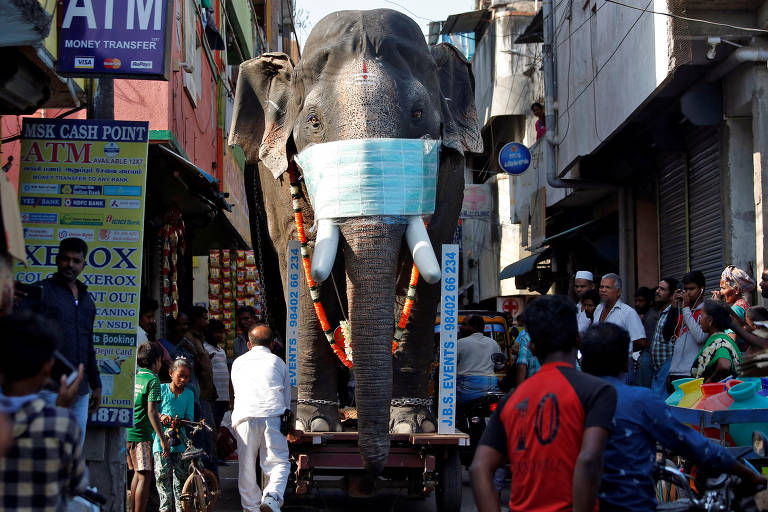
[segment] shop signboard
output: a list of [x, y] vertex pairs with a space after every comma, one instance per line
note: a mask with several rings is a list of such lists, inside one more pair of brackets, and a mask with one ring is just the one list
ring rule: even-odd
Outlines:
[[438, 433], [443, 434], [455, 433], [455, 417], [457, 401], [456, 382], [458, 331], [458, 269], [459, 247], [454, 244], [442, 244], [442, 266], [440, 324], [440, 350], [438, 404]]
[[171, 8], [174, 3], [170, 0], [60, 0], [61, 21], [58, 37], [58, 56], [57, 71], [63, 75], [77, 77], [92, 77], [97, 76], [142, 79], [168, 79], [171, 50], [170, 46], [171, 22]]
[[509, 142], [503, 146], [498, 155], [498, 164], [503, 171], [511, 175], [519, 175], [524, 173], [529, 167], [531, 163], [531, 154], [529, 150], [525, 145], [515, 142]]
[[233, 153], [240, 148], [231, 147], [224, 156], [224, 174], [222, 182], [222, 188], [223, 192], [229, 194], [227, 201], [233, 205], [232, 212], [224, 210], [224, 214], [229, 220], [232, 225], [249, 246], [251, 246], [251, 236], [248, 204], [243, 173], [243, 171]]
[[94, 346], [102, 383], [102, 404], [90, 418], [90, 423], [107, 426], [131, 426], [133, 422], [133, 403], [143, 239], [143, 226], [149, 126], [147, 122], [24, 118], [22, 128], [19, 198], [27, 255], [26, 264], [18, 263], [15, 269], [15, 279], [23, 283], [36, 283], [56, 272], [55, 258], [60, 240], [70, 237], [82, 238], [89, 246], [85, 270], [78, 278], [86, 285], [95, 303]]
[[465, 184], [464, 189], [464, 193], [460, 215], [461, 219], [473, 219], [490, 220], [493, 207], [493, 199], [490, 185], [486, 184]]

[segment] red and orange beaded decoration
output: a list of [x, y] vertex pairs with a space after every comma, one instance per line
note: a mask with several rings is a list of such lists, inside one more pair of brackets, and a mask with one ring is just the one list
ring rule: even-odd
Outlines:
[[[338, 329], [335, 337], [321, 302], [318, 285], [311, 276], [311, 261], [301, 205], [299, 199], [303, 197], [294, 161], [290, 162], [288, 169], [292, 202], [295, 222], [301, 246], [301, 252], [305, 278], [309, 288], [315, 312], [321, 327], [334, 353], [345, 366], [351, 368], [353, 365], [350, 341], [341, 333], [342, 329]], [[414, 263], [412, 270], [408, 290], [399, 321], [395, 328], [392, 344], [392, 353], [396, 350], [402, 337], [415, 300], [416, 286], [419, 276], [419, 271]]]

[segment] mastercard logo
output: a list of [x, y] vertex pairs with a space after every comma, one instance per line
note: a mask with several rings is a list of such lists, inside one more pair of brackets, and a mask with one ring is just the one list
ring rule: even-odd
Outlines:
[[103, 64], [105, 68], [112, 69], [119, 69], [121, 66], [121, 61], [117, 58], [108, 58], [110, 59], [105, 59]]

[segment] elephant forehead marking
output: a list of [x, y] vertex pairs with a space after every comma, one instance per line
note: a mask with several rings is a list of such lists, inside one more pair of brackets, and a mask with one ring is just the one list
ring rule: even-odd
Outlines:
[[367, 80], [375, 81], [379, 81], [379, 74], [375, 71], [369, 71], [366, 64], [366, 60], [362, 60], [362, 72], [358, 73], [352, 74], [352, 79], [354, 82], [369, 81]]
[[385, 68], [373, 62], [360, 59], [351, 63], [338, 73], [335, 85], [339, 107], [338, 111], [344, 121], [339, 127], [339, 135], [343, 138], [352, 137], [357, 138], [368, 136], [394, 136], [398, 133], [401, 108], [397, 82]]

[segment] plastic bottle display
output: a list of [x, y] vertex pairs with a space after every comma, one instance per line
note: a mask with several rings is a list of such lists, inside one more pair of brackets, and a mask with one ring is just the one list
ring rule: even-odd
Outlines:
[[[748, 381], [734, 386], [727, 391], [734, 400], [728, 410], [745, 409], [768, 409], [768, 397], [757, 394], [758, 389], [762, 387], [755, 381]], [[752, 444], [752, 432], [758, 430], [768, 434], [768, 410], [765, 411], [766, 422], [754, 423], [746, 423], [734, 424], [730, 426], [730, 433], [736, 445], [741, 446], [748, 446]]]
[[[722, 383], [710, 383], [701, 385], [702, 396], [701, 400], [695, 406], [696, 409], [711, 411], [727, 410], [730, 407], [734, 400], [727, 392], [726, 384]], [[732, 382], [739, 382], [735, 381], [729, 381]]]
[[667, 405], [677, 406], [683, 397], [684, 393], [680, 388], [680, 384], [694, 380], [693, 378], [680, 378], [682, 379], [677, 379], [671, 382], [674, 390], [665, 401]]
[[689, 408], [693, 408], [698, 403], [702, 396], [701, 386], [704, 380], [703, 378], [698, 378], [680, 384], [680, 390], [684, 393], [677, 405], [680, 407]]

